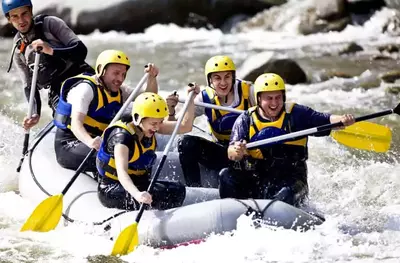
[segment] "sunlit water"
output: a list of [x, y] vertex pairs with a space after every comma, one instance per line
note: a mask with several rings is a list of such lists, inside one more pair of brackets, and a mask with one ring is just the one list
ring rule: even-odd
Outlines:
[[[371, 153], [347, 148], [330, 138], [311, 138], [309, 144], [310, 158], [308, 162], [311, 204], [323, 211], [327, 219], [326, 223], [306, 233], [271, 228], [253, 229], [246, 217], [238, 219], [238, 228], [234, 235], [211, 236], [205, 243], [169, 250], [162, 250], [141, 246], [133, 253], [120, 259], [131, 262], [352, 262], [400, 262], [400, 220], [395, 215], [400, 209], [399, 117], [388, 116], [375, 121], [392, 128], [393, 138], [391, 151], [384, 154]], [[184, 96], [183, 88], [189, 81], [204, 83], [203, 66], [209, 56], [222, 53], [231, 55], [239, 65], [256, 49], [273, 50], [278, 57], [297, 58], [310, 76], [319, 70], [313, 63], [323, 63], [327, 68], [326, 58], [318, 59], [319, 55], [325, 52], [335, 52], [350, 41], [356, 41], [368, 47], [374, 47], [380, 44], [397, 43], [398, 39], [380, 33], [380, 28], [392, 11], [386, 9], [378, 13], [363, 27], [350, 26], [340, 33], [317, 34], [308, 36], [298, 36], [293, 26], [299, 14], [281, 8], [294, 19], [274, 25], [283, 32], [263, 32], [253, 29], [244, 33], [224, 35], [218, 30], [210, 31], [179, 28], [173, 25], [157, 25], [150, 28], [143, 34], [128, 35], [114, 32], [82, 36], [89, 49], [88, 62], [93, 64], [98, 53], [107, 48], [121, 49], [130, 54], [133, 63], [127, 82], [134, 86], [141, 77], [144, 63], [153, 62], [160, 66], [159, 81], [163, 96], [176, 89]], [[34, 207], [31, 203], [18, 195], [18, 174], [14, 171], [19, 161], [23, 138], [23, 132], [19, 124], [27, 110], [27, 104], [21, 90], [19, 79], [14, 69], [9, 75], [5, 73], [11, 45], [11, 40], [3, 40], [0, 50], [1, 64], [0, 82], [0, 262], [113, 262], [109, 256], [113, 242], [100, 235], [96, 229], [74, 225], [47, 233], [20, 233], [19, 229]], [[353, 113], [357, 116], [391, 108], [400, 101], [398, 96], [387, 93], [384, 83], [367, 91], [358, 87], [363, 77], [350, 79], [335, 78], [321, 83], [288, 86], [288, 100], [308, 105], [316, 109], [340, 114], [346, 112]], [[358, 67], [361, 73], [369, 68], [369, 59], [363, 59], [373, 52], [371, 48], [360, 55], [361, 59], [356, 64], [353, 57], [333, 57], [332, 61], [339, 61], [350, 68]], [[50, 120], [50, 113], [45, 102], [43, 116], [40, 127]], [[371, 66], [371, 72], [388, 68], [386, 63], [376, 63]], [[288, 5], [304, 8], [307, 3], [292, 3]], [[205, 127], [205, 120], [198, 120], [199, 125]], [[41, 98], [46, 101], [46, 91]]]

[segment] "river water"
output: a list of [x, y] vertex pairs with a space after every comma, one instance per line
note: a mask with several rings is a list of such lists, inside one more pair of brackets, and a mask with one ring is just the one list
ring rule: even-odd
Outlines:
[[[120, 259], [109, 257], [113, 242], [93, 234], [92, 230], [78, 226], [71, 226], [46, 233], [20, 233], [19, 229], [34, 207], [31, 203], [18, 195], [18, 175], [15, 171], [20, 155], [23, 139], [23, 133], [20, 123], [28, 108], [15, 69], [6, 74], [12, 41], [6, 38], [0, 47], [0, 173], [0, 262], [120, 262], [207, 262], [400, 262], [400, 166], [399, 162], [400, 142], [400, 118], [394, 115], [373, 120], [391, 128], [393, 137], [390, 151], [383, 154], [367, 152], [348, 148], [335, 142], [331, 137], [309, 139], [309, 178], [311, 203], [326, 214], [327, 221], [315, 230], [304, 233], [270, 228], [251, 229], [246, 218], [239, 218], [236, 235], [213, 235], [205, 243], [169, 250], [160, 250], [144, 246], [139, 247], [135, 252]], [[374, 87], [365, 90], [359, 86], [372, 75], [398, 67], [397, 60], [373, 61], [369, 58], [375, 54], [377, 45], [390, 43], [398, 44], [399, 40], [381, 33], [380, 27], [392, 13], [386, 9], [379, 12], [362, 27], [349, 26], [344, 32], [300, 36], [293, 29], [298, 15], [292, 11], [292, 19], [281, 22], [280, 32], [263, 32], [254, 28], [245, 33], [224, 35], [218, 30], [211, 31], [180, 28], [173, 25], [155, 25], [142, 34], [127, 35], [113, 32], [103, 34], [97, 33], [81, 37], [89, 49], [88, 62], [94, 64], [98, 53], [107, 48], [121, 49], [129, 54], [134, 65], [130, 69], [127, 83], [134, 86], [142, 76], [143, 65], [151, 61], [160, 67], [159, 83], [163, 96], [176, 89], [183, 95], [183, 88], [189, 81], [204, 83], [203, 65], [210, 56], [218, 54], [229, 54], [239, 66], [251, 55], [264, 50], [273, 51], [275, 57], [289, 57], [297, 60], [312, 80], [313, 84], [288, 85], [288, 100], [308, 105], [318, 110], [340, 114], [346, 112], [361, 115], [392, 108], [400, 102], [399, 96], [388, 93], [386, 84], [379, 83]], [[356, 41], [367, 49], [359, 54], [348, 56], [322, 56], [326, 53], [335, 52], [351, 41]], [[317, 81], [322, 72], [332, 70], [359, 75], [350, 79], [335, 78], [322, 82]], [[45, 102], [44, 115], [40, 123], [40, 128], [50, 120], [50, 113]], [[205, 127], [204, 119], [199, 119], [198, 124]], [[43, 91], [43, 101], [47, 99]]]

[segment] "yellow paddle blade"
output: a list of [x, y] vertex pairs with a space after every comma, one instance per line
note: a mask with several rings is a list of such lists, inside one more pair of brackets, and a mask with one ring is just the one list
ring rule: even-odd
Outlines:
[[349, 147], [365, 150], [379, 152], [386, 152], [390, 147], [392, 136], [391, 130], [388, 127], [374, 123], [368, 122], [358, 122], [354, 124], [349, 126], [342, 130], [336, 130], [331, 133], [332, 137], [340, 143]]
[[120, 255], [124, 255], [128, 254], [134, 250], [139, 243], [138, 232], [137, 228], [138, 224], [137, 222], [136, 222], [131, 225], [127, 227], [121, 232], [116, 241], [113, 248], [111, 255], [115, 256]]
[[51, 196], [40, 203], [32, 213], [25, 223], [22, 227], [20, 231], [31, 231], [46, 232], [55, 229], [61, 219], [63, 206], [63, 201], [62, 203], [63, 195], [61, 194], [59, 195]]

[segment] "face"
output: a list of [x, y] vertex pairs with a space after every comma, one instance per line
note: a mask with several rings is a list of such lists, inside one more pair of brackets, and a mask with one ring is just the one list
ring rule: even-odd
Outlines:
[[19, 32], [23, 34], [28, 32], [33, 22], [32, 17], [33, 17], [31, 8], [27, 6], [23, 6], [12, 10], [9, 13], [8, 21], [12, 24], [14, 28], [16, 28]]
[[219, 96], [223, 97], [228, 95], [232, 88], [233, 78], [233, 73], [230, 71], [222, 71], [224, 72], [219, 72], [211, 73], [210, 80], [212, 87], [216, 90], [217, 96]]
[[102, 78], [102, 80], [108, 89], [109, 89], [113, 92], [117, 92], [126, 78], [127, 71], [127, 67], [125, 65], [119, 64], [109, 64], [104, 71]]
[[157, 131], [158, 131], [164, 120], [165, 119], [159, 118], [144, 118], [141, 122], [141, 124], [140, 125], [143, 131], [144, 135], [145, 136], [150, 138], [150, 137], [154, 136]]
[[263, 109], [267, 116], [268, 117], [274, 117], [272, 118], [278, 117], [282, 109], [284, 104], [283, 97], [283, 92], [281, 91], [271, 91], [267, 92], [262, 92], [259, 96], [259, 104], [262, 109]]

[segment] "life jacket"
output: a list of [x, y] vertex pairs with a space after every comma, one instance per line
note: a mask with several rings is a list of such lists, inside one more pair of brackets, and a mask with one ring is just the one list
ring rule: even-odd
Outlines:
[[[62, 58], [42, 53], [40, 57], [39, 67], [37, 81], [37, 85], [38, 89], [46, 88], [50, 88], [52, 83], [56, 80], [60, 82], [70, 76], [72, 76], [85, 71], [90, 72], [94, 72], [91, 67], [84, 62], [78, 64], [74, 61], [66, 60]], [[51, 42], [46, 38], [43, 26], [44, 20], [48, 15], [41, 14], [34, 17], [32, 28], [34, 35], [28, 39], [23, 37], [18, 31], [16, 35], [17, 40], [12, 51], [11, 59], [7, 73], [11, 68], [15, 49], [18, 48], [21, 58], [33, 73], [34, 68], [35, 54], [32, 49], [27, 50], [27, 47], [35, 40], [40, 39], [48, 43]], [[70, 70], [79, 72], [72, 75], [68, 74]]]
[[83, 82], [88, 83], [92, 88], [94, 96], [84, 120], [84, 126], [87, 132], [93, 136], [101, 136], [103, 132], [111, 122], [121, 108], [122, 106], [122, 98], [120, 89], [117, 94], [114, 96], [97, 83], [96, 77], [84, 74], [81, 74], [74, 77], [72, 77], [64, 81], [62, 85], [60, 97], [56, 110], [53, 121], [56, 126], [61, 129], [70, 129], [72, 105], [66, 99], [69, 91], [74, 87]]
[[[104, 134], [103, 141], [97, 154], [96, 165], [100, 176], [104, 177], [104, 176], [114, 180], [118, 180], [115, 161], [113, 152], [108, 153], [107, 148], [108, 141], [117, 134], [122, 133], [126, 134], [128, 136], [130, 143], [130, 147], [128, 161], [128, 174], [131, 176], [141, 176], [150, 173], [157, 156], [155, 152], [157, 145], [155, 135], [151, 139], [151, 144], [147, 147], [141, 143], [131, 124], [128, 124], [121, 121], [118, 121], [105, 130]], [[110, 136], [115, 129], [120, 129]]]
[[[247, 111], [250, 116], [249, 137], [251, 142], [283, 135], [291, 132], [296, 131], [293, 125], [293, 117], [291, 113], [295, 103], [286, 103], [285, 108], [278, 120], [272, 122], [268, 121], [262, 121], [259, 117], [257, 110], [257, 105], [251, 108]], [[305, 161], [308, 157], [307, 143], [309, 139], [306, 137], [302, 137], [270, 144], [254, 149], [249, 149], [248, 152], [254, 159], [263, 160], [286, 160], [290, 162], [295, 161]]]
[[[205, 108], [205, 113], [207, 117], [210, 129], [212, 134], [216, 139], [219, 142], [223, 144], [228, 144], [229, 142], [232, 128], [239, 114], [231, 112], [208, 108]], [[237, 79], [236, 79], [235, 83], [238, 93], [240, 99], [238, 104], [232, 107], [233, 108], [241, 110], [247, 110], [249, 106], [249, 102], [250, 84], [247, 82]], [[221, 105], [218, 96], [216, 96], [215, 90], [209, 87], [208, 87], [202, 90], [202, 94], [203, 102], [216, 105]]]

